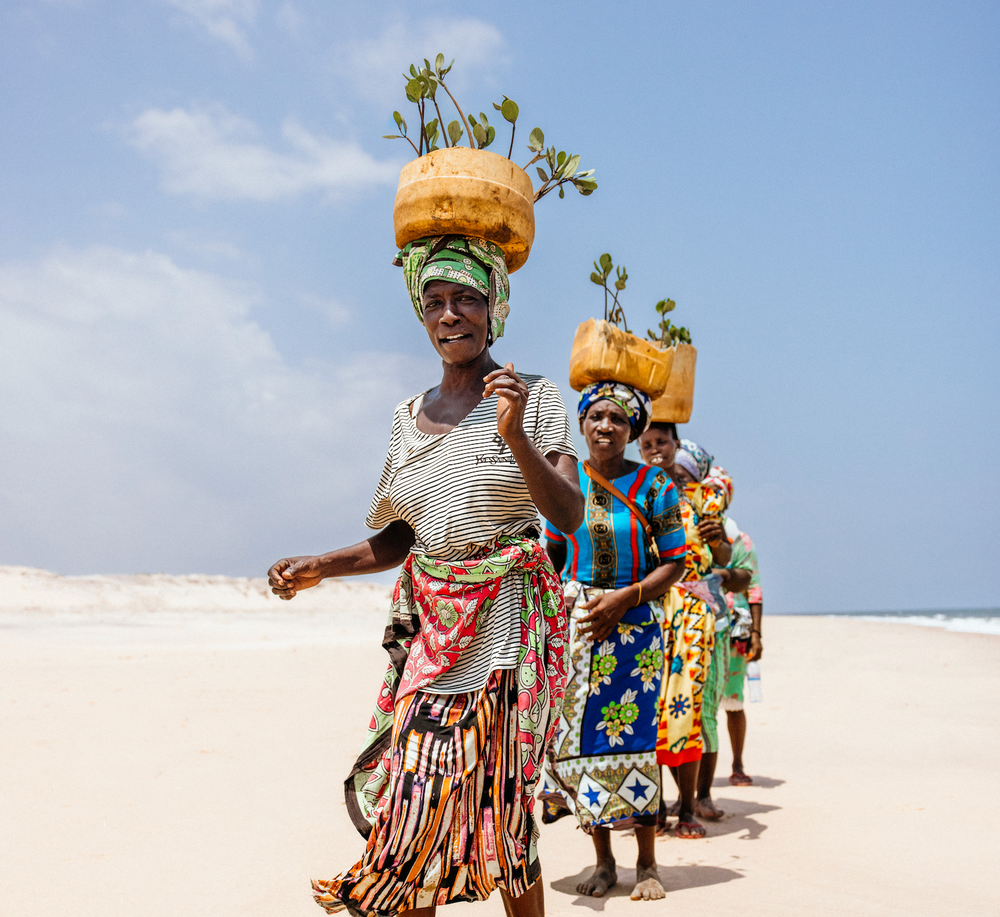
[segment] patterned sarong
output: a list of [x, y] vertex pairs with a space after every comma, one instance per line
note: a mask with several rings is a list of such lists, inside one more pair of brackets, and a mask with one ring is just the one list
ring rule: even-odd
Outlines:
[[684, 582], [673, 587], [665, 597], [667, 621], [664, 627], [665, 659], [669, 661], [669, 670], [666, 675], [657, 741], [657, 761], [670, 767], [701, 759], [703, 752], [702, 721], [703, 694], [714, 645], [715, 616], [708, 600], [712, 600], [703, 582]]
[[[313, 882], [316, 901], [330, 913], [340, 910], [394, 914], [404, 909], [486, 898], [500, 884], [514, 897], [524, 894], [538, 876], [532, 797], [554, 721], [553, 711], [562, 699], [566, 676], [566, 616], [560, 584], [543, 549], [530, 538], [503, 538], [491, 554], [457, 563], [410, 554], [398, 578], [384, 643], [391, 660], [372, 718], [365, 746], [345, 784], [351, 820], [369, 842], [360, 863], [332, 880]], [[470, 643], [500, 591], [500, 581], [508, 574], [524, 576], [524, 599], [521, 610], [521, 645], [516, 669], [493, 673], [482, 691], [446, 695], [427, 690], [437, 676], [449, 670]]]
[[[562, 709], [558, 721], [540, 797], [552, 814], [563, 804], [575, 814], [582, 828], [589, 833], [595, 827], [625, 828], [654, 823], [661, 795], [656, 749], [663, 664], [663, 610], [659, 602], [645, 603], [626, 612], [610, 637], [596, 645], [577, 632], [578, 620], [590, 613], [575, 606], [582, 587], [575, 581], [565, 585], [566, 602], [570, 609], [570, 674]], [[590, 587], [590, 598], [610, 590]]]

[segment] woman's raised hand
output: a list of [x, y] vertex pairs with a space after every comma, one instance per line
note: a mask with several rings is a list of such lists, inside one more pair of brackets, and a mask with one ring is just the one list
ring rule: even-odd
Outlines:
[[512, 437], [523, 435], [523, 423], [525, 411], [529, 396], [529, 389], [516, 373], [512, 363], [508, 363], [502, 368], [494, 370], [483, 378], [486, 384], [483, 397], [487, 398], [494, 394], [498, 395], [497, 408], [497, 420], [498, 432], [509, 444]]
[[303, 556], [281, 559], [271, 566], [268, 572], [268, 582], [272, 592], [283, 600], [290, 600], [300, 591], [317, 585], [323, 577], [318, 570], [318, 558], [313, 556]]

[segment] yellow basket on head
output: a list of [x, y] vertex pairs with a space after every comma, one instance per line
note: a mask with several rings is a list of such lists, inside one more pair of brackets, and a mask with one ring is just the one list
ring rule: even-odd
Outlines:
[[663, 359], [671, 364], [668, 381], [661, 396], [654, 399], [652, 407], [652, 422], [688, 423], [692, 414], [697, 350], [693, 345], [682, 343], [661, 352]]
[[622, 330], [606, 320], [589, 319], [578, 327], [571, 352], [569, 376], [571, 385], [576, 392], [595, 382], [606, 381], [621, 382], [643, 391], [652, 399], [658, 398], [667, 388], [673, 357], [672, 351], [661, 351], [652, 344]]
[[477, 237], [494, 242], [503, 250], [509, 272], [514, 272], [527, 261], [534, 238], [534, 191], [530, 177], [511, 160], [492, 152], [464, 147], [453, 147], [434, 151], [410, 162], [401, 171], [393, 212], [395, 240], [399, 249], [420, 238], [453, 234]]

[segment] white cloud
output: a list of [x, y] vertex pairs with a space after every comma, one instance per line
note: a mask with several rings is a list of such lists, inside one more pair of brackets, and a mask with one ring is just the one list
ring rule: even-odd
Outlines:
[[258, 572], [282, 553], [316, 551], [365, 535], [362, 519], [384, 457], [392, 406], [433, 378], [432, 362], [369, 351], [306, 369], [289, 365], [249, 313], [259, 298], [254, 289], [205, 272], [182, 268], [163, 254], [97, 248], [57, 251], [37, 262], [0, 264], [0, 391], [0, 542], [3, 562], [50, 567], [65, 572]]
[[261, 143], [256, 125], [223, 110], [149, 109], [133, 121], [126, 133], [131, 144], [161, 166], [165, 190], [207, 199], [244, 199], [266, 201], [294, 196], [310, 189], [339, 192], [369, 185], [394, 183], [398, 179], [399, 163], [377, 161], [356, 144], [313, 135], [292, 118], [285, 122], [282, 132], [290, 150], [278, 152]]
[[249, 57], [252, 53], [246, 30], [255, 23], [259, 5], [258, 0], [162, 0], [182, 11], [190, 22], [205, 30], [210, 36], [227, 44], [243, 56]]
[[442, 19], [412, 23], [396, 21], [378, 38], [353, 42], [343, 50], [347, 70], [364, 96], [383, 105], [402, 99], [403, 73], [411, 64], [419, 64], [425, 57], [433, 62], [436, 53], [444, 53], [448, 61], [456, 59], [455, 68], [445, 82], [458, 88], [470, 85], [477, 74], [487, 73], [497, 65], [506, 62], [503, 55], [504, 41], [500, 33], [493, 25], [478, 19], [469, 18], [452, 20]]

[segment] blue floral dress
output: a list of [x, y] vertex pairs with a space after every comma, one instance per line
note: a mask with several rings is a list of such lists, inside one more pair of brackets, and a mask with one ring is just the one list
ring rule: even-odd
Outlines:
[[[644, 602], [628, 611], [608, 638], [595, 645], [579, 631], [579, 621], [589, 613], [578, 605], [603, 593], [628, 586], [643, 579], [657, 566], [642, 528], [627, 505], [588, 477], [580, 466], [580, 485], [587, 501], [584, 524], [575, 533], [562, 533], [546, 523], [546, 541], [566, 544], [567, 558], [562, 572], [567, 610], [570, 615], [570, 670], [563, 707], [556, 725], [541, 793], [546, 809], [545, 821], [572, 811], [585, 831], [598, 827], [624, 828], [655, 823], [660, 796], [656, 746], [663, 667], [663, 609], [660, 601]], [[686, 547], [676, 488], [661, 470], [641, 465], [612, 483], [639, 507], [649, 520], [662, 562], [685, 559]]]

